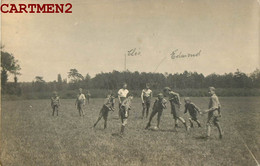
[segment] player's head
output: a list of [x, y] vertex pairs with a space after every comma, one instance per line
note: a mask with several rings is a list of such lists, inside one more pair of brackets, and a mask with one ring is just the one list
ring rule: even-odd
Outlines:
[[133, 94], [132, 93], [128, 93], [127, 96], [127, 98], [132, 99], [133, 99]]
[[217, 90], [213, 87], [209, 87], [209, 92], [208, 90], [209, 94], [213, 95], [214, 93], [215, 95], [215, 90]]
[[57, 97], [56, 96], [58, 95], [56, 91], [53, 91], [53, 96]]
[[189, 97], [185, 97], [184, 99], [185, 103], [190, 103], [191, 101]]
[[126, 89], [127, 87], [127, 83], [123, 83], [123, 89]]
[[148, 83], [146, 83], [146, 89], [149, 89], [150, 88], [150, 84]]
[[164, 97], [162, 93], [159, 93], [158, 95], [158, 99], [163, 99], [163, 97]]
[[168, 95], [171, 90], [171, 88], [167, 87], [166, 86], [163, 90], [164, 94], [167, 94]]
[[79, 93], [82, 93], [82, 88], [79, 88]]

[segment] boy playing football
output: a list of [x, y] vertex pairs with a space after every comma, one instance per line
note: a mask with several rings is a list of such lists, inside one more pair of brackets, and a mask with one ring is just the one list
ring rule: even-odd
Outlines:
[[190, 120], [190, 127], [193, 128], [193, 122], [191, 121], [195, 121], [197, 123], [198, 127], [201, 127], [201, 125], [197, 118], [197, 113], [200, 113], [200, 109], [193, 103], [191, 102], [190, 98], [187, 97], [184, 99], [185, 103], [185, 109], [184, 113], [185, 115], [188, 111], [190, 115], [189, 122]]
[[184, 119], [179, 115], [181, 102], [180, 103], [180, 98], [179, 94], [172, 91], [169, 87], [165, 87], [163, 91], [165, 92], [163, 93], [169, 97], [169, 99], [171, 106], [171, 114], [172, 114], [175, 121], [175, 130], [178, 126], [178, 120], [179, 120], [184, 124], [186, 131], [188, 131], [188, 127]]
[[159, 129], [161, 114], [162, 116], [163, 109], [167, 109], [166, 108], [167, 101], [163, 98], [163, 94], [161, 92], [160, 94], [159, 92], [158, 97], [155, 101], [153, 105], [153, 110], [150, 116], [149, 121], [147, 124], [146, 128], [144, 129], [148, 129], [151, 125], [152, 118], [157, 114], [155, 113], [158, 113], [157, 118], [157, 128]]
[[107, 126], [107, 120], [109, 111], [114, 111], [114, 107], [115, 99], [114, 95], [111, 93], [110, 92], [107, 96], [107, 97], [104, 102], [102, 109], [100, 111], [99, 116], [96, 122], [93, 127], [95, 127], [97, 124], [101, 119], [103, 116], [104, 122], [104, 130]]

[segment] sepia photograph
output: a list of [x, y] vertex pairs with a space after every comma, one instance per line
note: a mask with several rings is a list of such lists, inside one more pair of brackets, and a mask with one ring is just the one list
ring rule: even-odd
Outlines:
[[2, 0], [0, 21], [1, 78], [0, 145], [0, 166], [171, 166], [260, 166], [260, 11], [260, 0], [220, 0], [216, 1], [204, 0], [45, 0]]

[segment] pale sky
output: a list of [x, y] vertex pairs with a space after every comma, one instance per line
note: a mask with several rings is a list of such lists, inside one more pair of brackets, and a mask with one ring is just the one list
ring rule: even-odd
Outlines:
[[[72, 3], [72, 14], [2, 14], [2, 37], [1, 42], [5, 46], [4, 50], [14, 55], [19, 61], [22, 69], [19, 81], [32, 81], [35, 76], [43, 76], [45, 81], [52, 81], [57, 79], [57, 74], [61, 74], [65, 79], [69, 70], [75, 67], [84, 77], [88, 72], [92, 77], [101, 72], [110, 72], [114, 70], [124, 71], [124, 56], [128, 50], [135, 48], [141, 52], [141, 56], [127, 57], [127, 69], [131, 71], [154, 72], [156, 67], [163, 58], [167, 57], [158, 68], [156, 72], [165, 72], [172, 73], [181, 72], [185, 70], [202, 73], [206, 75], [213, 73], [221, 74], [235, 71], [239, 69], [244, 72], [249, 73], [260, 67], [259, 37], [260, 19], [259, 4], [257, 0], [220, 0], [216, 1], [206, 0], [162, 0], [158, 1], [146, 0], [33, 0], [2, 0], [2, 3], [37, 3], [41, 2], [48, 3]], [[171, 59], [171, 52], [177, 49], [184, 54], [201, 52], [200, 56], [192, 58]]]

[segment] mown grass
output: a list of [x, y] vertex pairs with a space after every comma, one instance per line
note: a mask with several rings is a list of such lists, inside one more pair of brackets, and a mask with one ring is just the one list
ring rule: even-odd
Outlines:
[[[160, 131], [143, 130], [148, 120], [140, 119], [141, 111], [141, 104], [139, 99], [135, 98], [132, 105], [132, 110], [129, 119], [125, 134], [122, 138], [117, 136], [113, 136], [114, 133], [118, 133], [120, 128], [120, 122], [117, 111], [109, 114], [108, 125], [107, 129], [103, 130], [103, 121], [100, 121], [95, 129], [92, 128], [103, 102], [103, 99], [93, 99], [90, 104], [85, 107], [86, 116], [80, 118], [74, 106], [74, 100], [64, 99], [60, 108], [60, 113], [58, 117], [51, 115], [50, 100], [32, 100], [4, 101], [2, 104], [2, 117], [1, 121], [2, 125], [1, 142], [1, 161], [4, 166], [53, 165], [117, 165], [145, 165], [149, 166], [154, 165], [201, 165], [256, 165], [254, 160], [244, 145], [243, 140], [260, 162], [260, 139], [260, 131], [259, 127], [260, 113], [258, 108], [260, 108], [259, 97], [231, 97], [227, 98], [220, 98], [223, 109], [221, 122], [225, 133], [223, 140], [219, 140], [217, 130], [214, 128], [212, 132], [212, 138], [207, 141], [201, 138], [205, 132], [205, 124], [207, 116], [199, 116], [199, 120], [204, 124], [202, 128], [194, 128], [188, 135], [185, 131], [182, 125], [177, 132], [173, 130], [173, 122], [169, 108], [163, 112]], [[202, 109], [206, 109], [208, 104], [208, 97], [203, 98], [190, 98]], [[153, 121], [154, 126], [156, 123], [156, 116]], [[183, 115], [186, 120], [189, 116]]]

